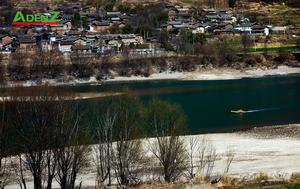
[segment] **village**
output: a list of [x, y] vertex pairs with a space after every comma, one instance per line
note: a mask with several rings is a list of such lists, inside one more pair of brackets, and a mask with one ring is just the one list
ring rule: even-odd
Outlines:
[[[141, 17], [137, 8], [133, 8], [120, 6], [111, 11], [99, 10], [95, 7], [82, 2], [65, 4], [61, 3], [33, 2], [18, 6], [20, 10], [27, 10], [31, 7], [36, 7], [30, 10], [34, 13], [43, 13], [47, 15], [47, 10], [57, 10], [61, 11], [59, 17], [61, 21], [58, 24], [49, 26], [13, 26], [8, 23], [2, 22], [0, 28], [0, 49], [2, 54], [9, 54], [16, 51], [29, 53], [38, 47], [44, 51], [57, 50], [65, 54], [74, 52], [88, 54], [104, 54], [108, 52], [119, 52], [125, 49], [129, 49], [129, 52], [135, 54], [156, 54], [163, 53], [170, 50], [176, 51], [178, 48], [178, 37], [182, 31], [188, 31], [193, 36], [199, 35], [201, 39], [209, 41], [217, 40], [219, 36], [239, 36], [245, 33], [249, 35], [251, 40], [255, 43], [260, 38], [256, 36], [268, 36], [270, 33], [285, 36], [292, 26], [284, 25], [271, 25], [267, 23], [257, 23], [246, 17], [241, 13], [233, 12], [231, 8], [204, 8], [198, 9], [188, 4], [180, 3], [159, 3], [155, 5], [147, 5], [158, 9], [158, 19], [153, 27], [146, 23], [142, 27], [138, 21], [137, 26], [133, 27], [133, 23]], [[290, 36], [294, 36], [298, 35], [290, 32]]]

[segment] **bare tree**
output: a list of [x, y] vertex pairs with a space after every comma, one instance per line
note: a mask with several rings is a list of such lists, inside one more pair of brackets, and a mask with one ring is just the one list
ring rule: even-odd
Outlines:
[[75, 182], [78, 175], [82, 170], [83, 168], [88, 166], [88, 162], [87, 160], [89, 156], [89, 147], [85, 145], [81, 145], [85, 142], [82, 139], [86, 138], [82, 132], [80, 132], [79, 124], [82, 117], [82, 113], [80, 111], [78, 106], [73, 107], [64, 107], [61, 112], [59, 117], [60, 123], [57, 127], [55, 134], [58, 139], [57, 147], [54, 151], [57, 161], [57, 180], [60, 185], [62, 189], [75, 189]]
[[188, 153], [189, 161], [188, 159], [189, 164], [187, 170], [187, 176], [189, 179], [193, 179], [196, 175], [197, 164], [195, 159], [196, 159], [197, 154], [196, 154], [199, 150], [199, 141], [197, 137], [198, 136], [192, 136], [188, 139], [188, 143], [187, 147], [188, 149]]
[[25, 177], [25, 173], [27, 169], [24, 164], [24, 161], [21, 154], [18, 154], [18, 155], [11, 159], [11, 163], [10, 163], [13, 168], [13, 171], [15, 176], [14, 180], [19, 184], [20, 188], [21, 189], [27, 189], [26, 179]]
[[73, 52], [70, 56], [72, 64], [89, 64], [93, 63], [93, 61], [95, 57], [96, 56], [92, 54], [88, 54], [87, 52], [87, 54], [76, 51], [74, 52]]
[[[215, 162], [217, 158], [216, 150], [210, 141], [208, 140], [204, 137], [200, 140], [201, 139], [197, 136], [191, 136], [188, 140], [188, 148], [189, 164], [187, 174], [188, 172], [187, 177], [191, 179], [195, 177], [196, 175], [200, 175], [204, 176], [205, 179], [210, 179], [212, 173], [215, 165]], [[224, 155], [225, 156], [224, 171], [222, 175], [218, 178], [211, 182], [219, 182], [220, 179], [229, 172], [229, 169], [231, 165], [234, 158], [234, 154], [232, 150], [228, 150]]]
[[[35, 189], [47, 188], [48, 189], [52, 188], [52, 184], [57, 172], [57, 162], [58, 160], [54, 150], [60, 147], [61, 138], [58, 134], [62, 126], [71, 123], [67, 121], [73, 118], [71, 113], [65, 115], [64, 112], [71, 112], [67, 102], [65, 101], [65, 97], [52, 93], [53, 92], [46, 87], [44, 88], [40, 88], [40, 92], [34, 95], [29, 92], [26, 96], [13, 97], [9, 105], [8, 115], [10, 116], [9, 123], [15, 130], [18, 136], [18, 141], [15, 143], [18, 145], [18, 149], [22, 149], [23, 153], [19, 160], [19, 171], [26, 167], [32, 175]], [[20, 180], [25, 189], [23, 173], [21, 173]]]
[[[195, 177], [196, 175], [200, 175], [204, 176], [205, 179], [209, 179], [212, 173], [215, 163], [217, 156], [216, 151], [214, 147], [209, 140], [208, 141], [205, 137], [201, 138], [197, 137], [199, 136], [193, 136], [188, 139], [188, 151], [189, 161], [188, 172], [187, 176], [191, 179]], [[226, 163], [226, 167], [225, 170], [228, 170], [232, 159], [227, 159], [230, 163]], [[228, 164], [228, 169], [227, 167]]]
[[75, 187], [75, 182], [79, 172], [87, 165], [88, 150], [87, 146], [83, 146], [83, 145], [79, 146], [78, 143], [76, 146], [72, 146], [58, 149], [55, 154], [58, 156], [58, 179], [57, 179], [62, 189], [74, 189]]
[[171, 104], [169, 103], [155, 99], [150, 102], [147, 114], [148, 114], [148, 122], [149, 126], [153, 133], [156, 138], [154, 142], [150, 145], [150, 149], [159, 162], [162, 167], [162, 174], [166, 182], [174, 181], [180, 177], [186, 168], [186, 159], [188, 159], [185, 145], [183, 140], [179, 136], [179, 134], [182, 134], [182, 130], [185, 126], [185, 118], [180, 108], [176, 105]]
[[4, 83], [5, 81], [5, 71], [4, 58], [2, 53], [0, 53], [0, 84]]
[[113, 127], [115, 123], [117, 115], [117, 113], [113, 108], [109, 107], [108, 107], [105, 112], [101, 115], [101, 113], [97, 110], [99, 109], [95, 109], [96, 127], [96, 137], [97, 144], [93, 146], [94, 158], [94, 163], [96, 167], [97, 171], [97, 176], [96, 180], [98, 185], [100, 185], [106, 181], [108, 178], [108, 185], [111, 185], [112, 167], [113, 149], [112, 145], [113, 139], [112, 133], [113, 131]]
[[52, 149], [46, 149], [45, 152], [45, 168], [44, 177], [46, 177], [46, 189], [52, 189], [52, 183], [54, 178], [55, 178], [57, 171], [56, 172], [57, 164], [57, 158], [55, 154]]
[[28, 76], [28, 68], [26, 64], [28, 56], [23, 52], [17, 51], [16, 51], [11, 54], [11, 58], [10, 62], [7, 66], [7, 71], [10, 79], [13, 80], [26, 80]]
[[29, 66], [30, 74], [30, 78], [33, 80], [40, 80], [45, 78], [49, 78], [52, 79], [63, 75], [64, 67], [65, 67], [63, 58], [63, 54], [57, 50], [43, 51], [41, 46], [37, 48], [32, 56], [32, 62]]
[[205, 174], [204, 178], [207, 180], [210, 179], [211, 176], [214, 168], [216, 159], [217, 159], [217, 155], [216, 150], [212, 144], [208, 144], [206, 150], [206, 161], [205, 159], [206, 167]]
[[253, 45], [253, 41], [250, 35], [251, 34], [245, 33], [241, 35], [241, 42], [243, 46], [245, 52]]
[[25, 61], [27, 57], [24, 53], [18, 50], [14, 52], [13, 51], [11, 58], [11, 62], [12, 64], [16, 64], [19, 65], [24, 64]]
[[[21, 140], [19, 146], [25, 151], [24, 156], [24, 161], [29, 170], [32, 174], [34, 181], [34, 188], [39, 189], [43, 188], [43, 184], [44, 166], [48, 167], [47, 165], [47, 161], [49, 154], [46, 149], [50, 149], [52, 146], [51, 144], [54, 139], [53, 130], [53, 123], [52, 116], [60, 112], [53, 112], [53, 102], [49, 101], [54, 99], [45, 97], [19, 97], [13, 106], [13, 112], [10, 112], [15, 116], [12, 122]], [[53, 173], [47, 176], [48, 183], [52, 183]]]
[[5, 110], [6, 106], [5, 107], [5, 102], [0, 102], [1, 109], [0, 132], [0, 188], [3, 189], [7, 183], [10, 175], [9, 168], [8, 162], [9, 163], [7, 155], [8, 148], [7, 141], [9, 138], [8, 131], [7, 118], [5, 114]]
[[7, 185], [9, 181], [10, 175], [8, 168], [8, 162], [6, 158], [2, 158], [0, 161], [0, 189], [4, 189], [6, 185]]
[[113, 165], [117, 178], [118, 182], [120, 185], [124, 185], [127, 187], [135, 185], [139, 183], [138, 173], [144, 163], [144, 155], [142, 149], [141, 141], [139, 140], [121, 140], [116, 142], [116, 146], [114, 150], [114, 160]]
[[197, 153], [198, 157], [197, 168], [198, 166], [197, 173], [199, 175], [204, 175], [205, 168], [206, 166], [208, 161], [207, 160], [207, 150], [210, 145], [209, 146], [209, 141], [204, 137], [200, 140], [199, 147]]
[[119, 185], [128, 186], [137, 184], [139, 181], [138, 177], [145, 162], [141, 141], [137, 138], [141, 136], [138, 129], [138, 122], [141, 116], [141, 104], [137, 97], [128, 95], [115, 98], [108, 99], [107, 103], [101, 103], [97, 105], [94, 111], [95, 115], [95, 120], [92, 124], [96, 124], [95, 138], [98, 144], [93, 147], [94, 155], [94, 161], [97, 171], [97, 185], [104, 184], [110, 185], [114, 176], [117, 180]]
[[76, 77], [81, 78], [87, 78], [93, 75], [94, 73], [94, 64], [92, 64], [94, 60], [94, 54], [93, 56], [90, 54], [84, 54], [79, 52], [75, 52], [70, 55], [72, 64], [70, 65], [69, 70], [69, 74]]
[[116, 142], [114, 149], [113, 165], [116, 175], [119, 184], [127, 187], [131, 185], [137, 184], [139, 181], [137, 173], [138, 169], [141, 168], [144, 162], [144, 155], [142, 151], [142, 147], [141, 143], [139, 139], [137, 139], [140, 135], [138, 128], [139, 119], [141, 118], [141, 105], [137, 97], [128, 95], [130, 96], [125, 96], [115, 99], [115, 104], [112, 106], [115, 106], [117, 110], [117, 114], [116, 123], [114, 129], [113, 129]]
[[229, 169], [234, 159], [235, 154], [234, 153], [232, 150], [228, 150], [225, 155], [226, 159], [225, 160], [225, 166], [223, 175], [226, 175], [229, 171]]
[[[215, 179], [210, 182], [213, 184], [215, 184], [219, 182], [229, 171], [229, 169], [231, 165], [234, 158], [234, 154], [235, 155], [232, 150], [227, 150], [224, 155], [225, 157], [224, 171], [222, 175], [221, 175]], [[215, 161], [217, 156], [214, 153], [215, 150], [214, 150], [210, 152], [214, 152], [209, 156], [209, 160], [213, 162]], [[207, 179], [209, 179], [210, 174], [205, 177]], [[212, 165], [215, 163], [211, 163]], [[212, 167], [211, 170], [212, 172]], [[208, 168], [209, 170], [209, 167]]]
[[[203, 137], [204, 138], [200, 138], [197, 136], [193, 136], [188, 139], [188, 151], [189, 161], [188, 174], [187, 176], [191, 179], [195, 177], [197, 175], [202, 176], [206, 179], [210, 178], [214, 168], [217, 157], [216, 150], [212, 144], [207, 138]], [[232, 159], [228, 159], [225, 169], [227, 171], [229, 168], [230, 164], [232, 161]]]
[[2, 53], [0, 53], [0, 65], [2, 65], [4, 61], [3, 62], [4, 58], [4, 57]]

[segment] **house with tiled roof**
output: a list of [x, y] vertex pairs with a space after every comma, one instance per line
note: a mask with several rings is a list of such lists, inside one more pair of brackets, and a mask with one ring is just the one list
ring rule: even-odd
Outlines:
[[37, 46], [35, 37], [30, 35], [20, 35], [22, 36], [18, 36], [19, 48], [18, 46], [19, 50], [24, 51], [30, 51], [34, 50]]
[[72, 41], [62, 40], [61, 42], [60, 40], [58, 47], [59, 51], [63, 52], [64, 53], [70, 52], [73, 50], [71, 49], [74, 43]]
[[2, 47], [7, 45], [11, 43], [12, 41], [12, 37], [8, 34], [0, 34], [0, 49], [2, 49]]
[[111, 29], [112, 25], [110, 22], [106, 21], [94, 21], [91, 25], [90, 27], [90, 31], [93, 32], [98, 32], [105, 31]]
[[73, 45], [71, 48], [72, 52], [83, 53], [91, 53], [91, 49], [92, 50], [90, 45]]

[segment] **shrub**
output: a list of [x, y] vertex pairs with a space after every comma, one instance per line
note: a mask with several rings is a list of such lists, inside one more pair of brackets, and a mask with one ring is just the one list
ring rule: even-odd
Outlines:
[[226, 186], [231, 187], [229, 188], [237, 186], [241, 183], [240, 182], [238, 178], [236, 178], [228, 176], [224, 176], [220, 179], [219, 184], [220, 182], [223, 187]]
[[92, 65], [90, 64], [81, 64], [75, 63], [70, 65], [69, 70], [68, 70], [70, 75], [78, 78], [88, 78], [90, 77], [94, 74], [94, 70]]
[[151, 59], [151, 62], [153, 62], [153, 66], [154, 65], [158, 68], [159, 72], [163, 72], [167, 70], [168, 68], [168, 66], [167, 59], [161, 58], [155, 58]]
[[257, 63], [264, 64], [267, 62], [266, 59], [263, 54], [254, 54], [255, 59]]
[[186, 71], [189, 72], [197, 70], [196, 69], [196, 61], [190, 60], [186, 60], [188, 61], [184, 61], [182, 64], [182, 71]]
[[64, 75], [65, 70], [65, 66], [60, 64], [56, 64], [54, 65], [53, 65], [49, 68], [47, 69], [48, 73], [47, 71], [47, 77], [50, 78], [56, 78]]
[[24, 65], [16, 64], [9, 64], [7, 67], [7, 69], [8, 75], [11, 80], [18, 81], [23, 81], [28, 79], [28, 73], [29, 75], [28, 68], [28, 67]]
[[296, 57], [292, 54], [288, 52], [286, 52], [282, 51], [284, 52], [279, 52], [279, 56], [273, 59], [276, 61], [280, 63], [283, 63], [290, 60], [294, 60], [295, 58]]
[[0, 65], [0, 84], [2, 84], [5, 80], [5, 66], [1, 64]]
[[203, 65], [207, 65], [211, 63], [212, 63], [211, 59], [212, 58], [206, 55], [204, 57], [203, 55], [202, 62]]
[[240, 57], [234, 54], [227, 54], [225, 57], [226, 61], [230, 64], [233, 64], [231, 63], [236, 62], [240, 60]]
[[257, 64], [256, 58], [254, 57], [250, 57], [246, 59], [245, 63], [252, 66]]
[[45, 79], [53, 79], [57, 78], [61, 76], [63, 76], [64, 72], [65, 66], [60, 64], [46, 65], [37, 64], [35, 65], [30, 66], [29, 71], [30, 75], [30, 79], [32, 80]]
[[300, 172], [295, 172], [297, 173], [293, 173], [290, 178], [290, 182], [295, 183], [300, 183]]
[[254, 179], [252, 180], [259, 181], [264, 181], [269, 179], [269, 177], [267, 173], [261, 172], [259, 173], [254, 175]]

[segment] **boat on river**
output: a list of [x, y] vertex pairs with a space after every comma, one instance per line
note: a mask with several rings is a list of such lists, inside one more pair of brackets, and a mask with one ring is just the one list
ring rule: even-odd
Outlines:
[[242, 114], [248, 112], [242, 109], [238, 109], [236, 110], [231, 110], [231, 113], [240, 114]]

